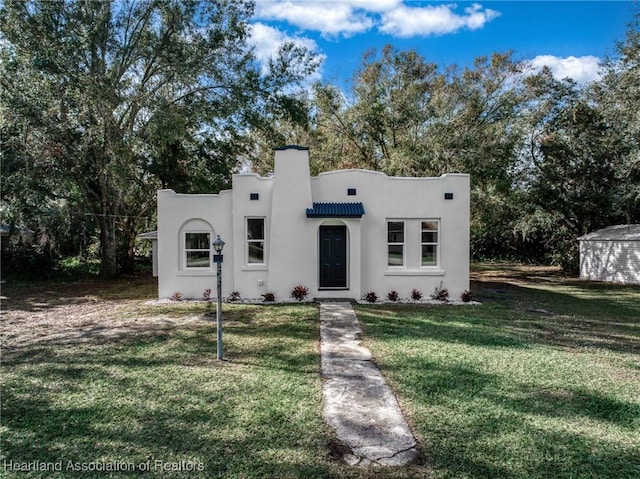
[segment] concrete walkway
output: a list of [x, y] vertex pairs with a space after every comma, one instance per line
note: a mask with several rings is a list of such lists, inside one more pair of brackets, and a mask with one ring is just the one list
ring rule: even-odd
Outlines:
[[321, 330], [321, 346], [323, 385], [324, 413], [325, 421], [334, 428], [338, 439], [347, 448], [342, 458], [347, 464], [362, 466], [378, 465], [387, 466], [400, 466], [415, 462], [419, 455], [415, 447], [416, 442], [400, 409], [396, 399], [377, 367], [371, 360], [371, 353], [360, 344], [361, 329], [352, 306], [348, 303], [321, 303], [320, 308]]

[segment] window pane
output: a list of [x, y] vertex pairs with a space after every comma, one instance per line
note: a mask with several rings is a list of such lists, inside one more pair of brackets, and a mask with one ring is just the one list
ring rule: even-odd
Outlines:
[[187, 251], [186, 256], [187, 267], [192, 268], [197, 268], [201, 267], [206, 268], [210, 267], [210, 256], [208, 251]]
[[425, 231], [425, 230], [436, 231], [438, 230], [438, 223], [435, 221], [422, 221], [422, 230]]
[[422, 245], [422, 266], [428, 266], [437, 265], [437, 245]]
[[264, 240], [264, 218], [251, 218], [247, 220], [247, 239], [260, 240]]
[[404, 243], [404, 222], [388, 222], [388, 243]]
[[260, 264], [264, 263], [264, 242], [260, 241], [254, 242], [248, 242], [248, 263], [260, 263]]
[[185, 249], [210, 249], [209, 233], [185, 233]]
[[403, 245], [388, 245], [388, 266], [403, 266]]
[[437, 243], [438, 241], [438, 235], [437, 231], [434, 232], [430, 231], [423, 231], [422, 234], [422, 242], [425, 243]]

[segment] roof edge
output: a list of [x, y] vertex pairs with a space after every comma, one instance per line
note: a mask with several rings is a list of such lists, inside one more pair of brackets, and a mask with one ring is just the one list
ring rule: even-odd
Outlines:
[[578, 241], [640, 241], [640, 224], [628, 224], [626, 225], [614, 225], [588, 233], [577, 238]]
[[308, 151], [309, 149], [310, 148], [298, 145], [292, 145], [287, 145], [279, 146], [274, 148], [274, 151], [280, 151], [292, 149], [302, 151]]

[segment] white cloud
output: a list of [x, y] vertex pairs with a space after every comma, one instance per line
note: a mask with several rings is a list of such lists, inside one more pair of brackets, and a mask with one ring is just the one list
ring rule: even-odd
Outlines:
[[399, 37], [425, 36], [432, 35], [441, 35], [455, 32], [463, 28], [475, 30], [481, 28], [488, 22], [499, 16], [499, 12], [489, 9], [484, 9], [478, 4], [474, 4], [464, 10], [464, 14], [455, 13], [456, 5], [443, 5], [419, 7], [409, 7], [402, 5], [390, 11], [383, 13], [380, 31]]
[[385, 12], [402, 5], [402, 0], [342, 0], [346, 3], [351, 4], [354, 8], [358, 8], [366, 10], [372, 12]]
[[545, 66], [549, 67], [553, 75], [557, 79], [563, 79], [568, 77], [580, 84], [584, 84], [597, 79], [599, 74], [600, 58], [591, 55], [579, 57], [571, 56], [563, 58], [551, 55], [539, 55], [530, 62], [535, 71]]
[[373, 19], [361, 10], [354, 10], [352, 4], [345, 2], [305, 2], [287, 1], [275, 2], [267, 1], [257, 1], [256, 6], [256, 17], [265, 20], [285, 21], [302, 29], [318, 31], [327, 36], [336, 36], [341, 35], [346, 37], [369, 30], [374, 24]]
[[259, 0], [256, 4], [256, 18], [271, 21], [283, 21], [302, 29], [316, 31], [327, 37], [348, 37], [365, 32], [377, 26], [381, 32], [400, 37], [440, 35], [457, 31], [463, 28], [474, 29], [482, 28], [485, 24], [500, 15], [499, 12], [474, 4], [464, 9], [464, 13], [455, 13], [457, 6], [453, 4], [414, 6], [401, 0], [342, 0], [328, 1], [310, 0], [306, 1], [296, 0]]
[[[304, 46], [310, 51], [317, 52], [318, 48], [316, 42], [309, 38], [297, 36], [293, 37], [273, 27], [260, 23], [253, 23], [251, 27], [250, 44], [254, 47], [254, 51], [256, 58], [263, 66], [263, 72], [265, 72], [269, 58], [275, 57], [281, 45], [286, 42], [292, 42]], [[321, 79], [321, 72], [317, 71], [307, 80], [312, 83]], [[323, 61], [325, 56], [320, 55]]]
[[285, 39], [286, 37], [285, 33], [274, 28], [260, 23], [251, 24], [250, 44], [254, 45], [254, 52], [257, 59], [262, 63], [266, 63], [270, 57], [274, 56]]

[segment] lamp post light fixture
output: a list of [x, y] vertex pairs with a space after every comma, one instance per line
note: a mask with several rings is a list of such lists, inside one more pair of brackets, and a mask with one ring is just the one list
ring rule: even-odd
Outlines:
[[217, 264], [217, 308], [216, 312], [217, 324], [217, 359], [222, 361], [222, 288], [221, 275], [223, 258], [222, 251], [225, 244], [218, 234], [216, 239], [212, 244], [213, 248], [216, 253], [213, 257], [213, 261]]

